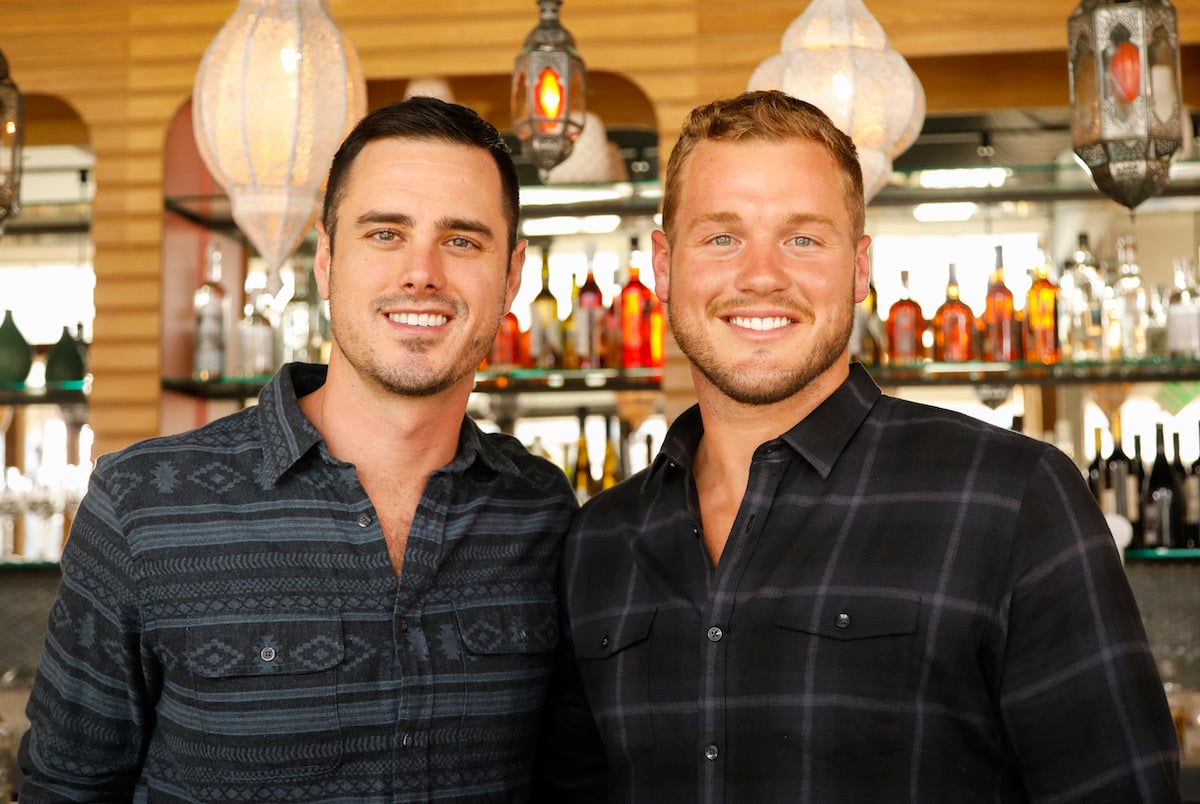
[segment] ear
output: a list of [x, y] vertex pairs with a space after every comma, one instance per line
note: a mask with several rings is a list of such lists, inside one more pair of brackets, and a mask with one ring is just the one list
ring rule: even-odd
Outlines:
[[867, 297], [869, 290], [871, 265], [869, 248], [872, 241], [869, 236], [863, 235], [860, 239], [856, 248], [855, 259], [855, 303], [861, 302]]
[[318, 236], [318, 241], [314, 258], [314, 275], [320, 297], [324, 300], [329, 300], [329, 276], [331, 260], [331, 241], [322, 221], [317, 220], [316, 225]]
[[507, 285], [505, 301], [503, 309], [505, 313], [510, 311], [512, 303], [519, 291], [521, 284], [524, 264], [526, 259], [527, 245], [527, 240], [521, 239], [517, 243], [511, 255], [506, 280]]
[[666, 234], [658, 229], [651, 233], [652, 249], [652, 264], [655, 281], [655, 293], [661, 302], [667, 303], [669, 295], [670, 263], [670, 246]]

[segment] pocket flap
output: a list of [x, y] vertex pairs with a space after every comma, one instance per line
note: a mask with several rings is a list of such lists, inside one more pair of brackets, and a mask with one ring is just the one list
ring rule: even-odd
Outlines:
[[548, 600], [512, 604], [463, 607], [456, 608], [455, 612], [463, 642], [467, 649], [478, 654], [517, 654], [550, 652], [556, 647], [558, 635], [558, 617], [556, 603]]
[[826, 600], [823, 613], [818, 622], [813, 622], [811, 606], [793, 606], [783, 611], [777, 616], [776, 625], [786, 629], [841, 640], [855, 640], [915, 633], [919, 619], [920, 601], [910, 600], [886, 600], [846, 598]]
[[343, 661], [344, 650], [340, 620], [335, 618], [310, 620], [258, 622], [236, 622], [187, 626], [185, 661], [193, 673], [201, 677], [214, 678], [276, 674], [298, 674], [319, 672], [330, 669]]
[[650, 610], [634, 612], [599, 621], [591, 622], [574, 629], [573, 635], [575, 654], [578, 659], [602, 659], [621, 651], [648, 638], [657, 609]]

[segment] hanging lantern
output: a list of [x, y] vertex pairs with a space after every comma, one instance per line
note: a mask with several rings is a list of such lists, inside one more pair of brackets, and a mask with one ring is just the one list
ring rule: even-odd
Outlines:
[[1088, 169], [1099, 191], [1132, 210], [1145, 200], [1159, 193], [1166, 186], [1171, 158], [1180, 147], [1184, 130], [1176, 10], [1169, 0], [1082, 0], [1068, 20], [1071, 127], [1074, 151]]
[[243, 0], [210, 44], [198, 69], [193, 92], [193, 119], [196, 144], [206, 166], [229, 196], [235, 222], [264, 260], [271, 277], [300, 244], [319, 211], [329, 165], [343, 138], [366, 112], [366, 85], [356, 51], [332, 22], [321, 0]]
[[748, 90], [776, 89], [817, 106], [855, 143], [862, 169], [865, 199], [869, 202], [886, 184], [891, 174], [893, 160], [913, 144], [923, 125], [926, 111], [924, 88], [903, 57], [891, 47], [883, 29], [860, 0], [815, 0], [786, 28], [780, 52], [759, 64], [748, 82]]
[[544, 172], [568, 158], [585, 122], [585, 97], [586, 71], [573, 37], [559, 22], [560, 0], [538, 0], [541, 17], [539, 23], [529, 34], [515, 60], [512, 85], [512, 112], [514, 132], [522, 144], [523, 152]]
[[10, 75], [7, 60], [0, 51], [0, 235], [7, 221], [19, 213], [20, 189], [24, 125], [23, 96]]

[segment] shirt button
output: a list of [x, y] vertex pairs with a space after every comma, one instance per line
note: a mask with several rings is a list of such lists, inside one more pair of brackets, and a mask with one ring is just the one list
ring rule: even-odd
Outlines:
[[601, 648], [607, 648], [610, 642], [609, 638], [606, 634], [601, 641]]
[[364, 513], [358, 515], [357, 520], [357, 524], [361, 527], [366, 527], [370, 525], [372, 521], [371, 515]]
[[524, 629], [518, 629], [516, 636], [518, 643], [524, 643], [528, 642], [528, 632]]
[[840, 629], [844, 629], [849, 627], [851, 623], [851, 618], [849, 614], [844, 612], [842, 612], [836, 615], [835, 622], [836, 627]]
[[713, 761], [717, 759], [719, 755], [719, 750], [715, 744], [708, 744], [704, 750], [704, 755], [706, 759]]
[[268, 646], [261, 649], [259, 654], [261, 659], [266, 662], [272, 662], [276, 656], [276, 650], [272, 647]]
[[401, 742], [403, 747], [407, 748], [411, 747], [414, 743], [414, 736], [410, 733], [405, 733], [402, 738]]
[[723, 636], [723, 632], [721, 628], [714, 626], [708, 629], [707, 634], [708, 639], [712, 642], [717, 642], [721, 640]]

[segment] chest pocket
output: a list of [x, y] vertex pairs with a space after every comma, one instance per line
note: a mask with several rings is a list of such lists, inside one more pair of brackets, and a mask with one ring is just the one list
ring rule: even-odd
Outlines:
[[610, 764], [616, 767], [623, 767], [650, 751], [656, 745], [649, 703], [651, 635], [656, 609], [622, 615], [581, 625], [572, 633], [575, 654], [595, 720], [605, 736], [604, 741]]
[[816, 744], [808, 747], [817, 755], [835, 763], [888, 754], [904, 748], [919, 671], [920, 650], [916, 647], [921, 611], [919, 600], [879, 600], [850, 597], [825, 599], [822, 612], [814, 623], [811, 606], [793, 606], [782, 611], [775, 617], [781, 660], [796, 668], [812, 667], [812, 676], [805, 675], [803, 681], [811, 685], [813, 695], [812, 714]]
[[191, 697], [171, 729], [180, 755], [193, 755], [196, 761], [183, 771], [191, 778], [241, 780], [295, 778], [320, 774], [334, 768], [342, 758], [342, 736], [336, 695], [338, 668], [345, 655], [341, 621], [335, 617], [294, 621], [268, 621], [188, 626], [182, 665], [191, 676]]

